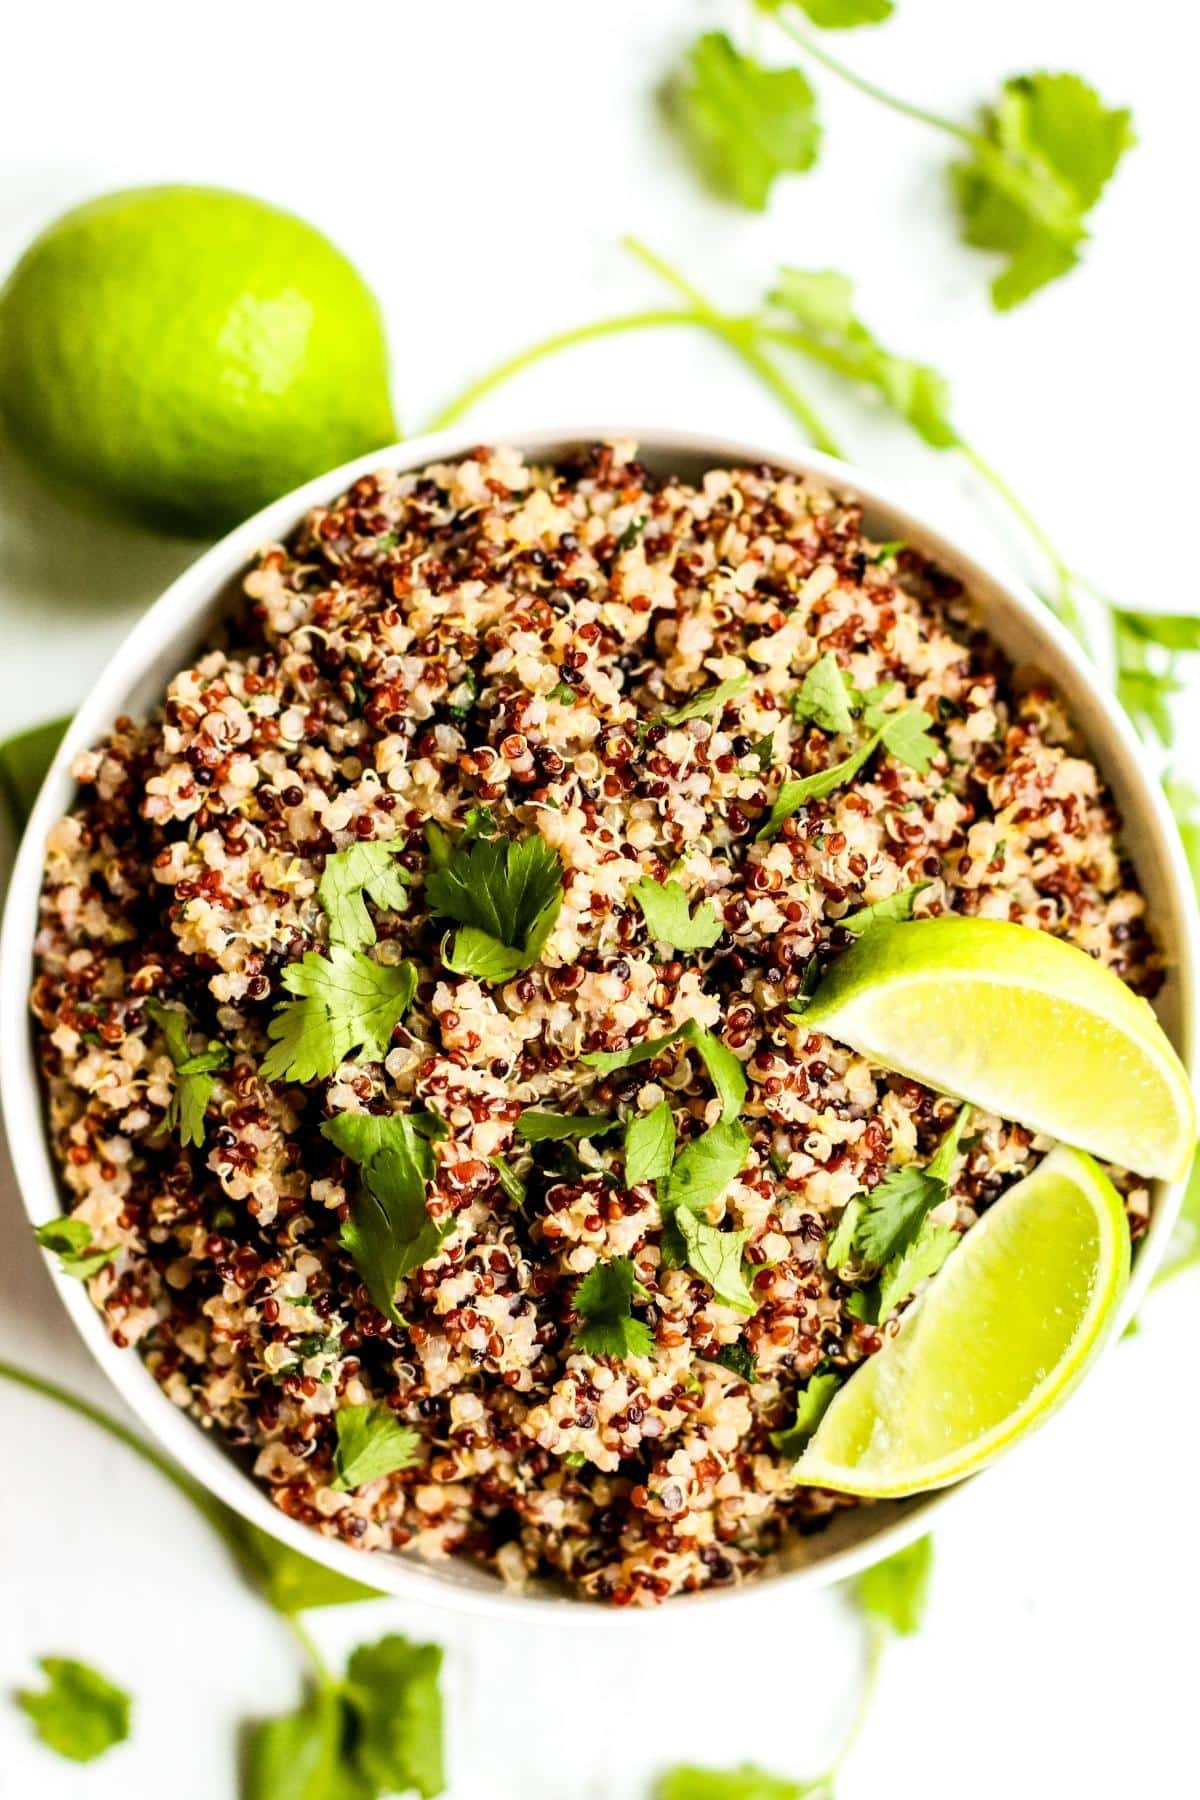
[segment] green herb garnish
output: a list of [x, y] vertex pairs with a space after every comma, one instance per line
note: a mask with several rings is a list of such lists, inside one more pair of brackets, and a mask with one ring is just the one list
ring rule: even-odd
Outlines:
[[336, 1491], [351, 1491], [369, 1482], [413, 1465], [419, 1454], [421, 1438], [415, 1429], [402, 1423], [385, 1402], [340, 1406], [334, 1419], [337, 1439], [334, 1455], [335, 1477], [331, 1484]]
[[685, 954], [711, 947], [722, 933], [723, 925], [712, 902], [703, 898], [691, 912], [687, 896], [679, 881], [671, 880], [660, 884], [644, 876], [631, 886], [630, 893], [642, 912], [651, 937]]
[[543, 1110], [526, 1109], [517, 1120], [516, 1129], [519, 1136], [532, 1143], [596, 1137], [617, 1128], [621, 1121], [607, 1114], [566, 1114]]
[[631, 1188], [645, 1182], [662, 1179], [669, 1175], [674, 1157], [676, 1138], [676, 1130], [671, 1106], [665, 1099], [648, 1112], [633, 1116], [627, 1125], [624, 1150], [626, 1186]]
[[699, 692], [678, 708], [662, 714], [662, 722], [676, 726], [697, 718], [704, 717], [722, 710], [727, 702], [741, 694], [749, 683], [749, 674], [744, 671], [737, 675]]
[[404, 846], [395, 842], [363, 842], [327, 856], [316, 895], [329, 920], [329, 942], [352, 951], [365, 949], [376, 942], [376, 928], [366, 908], [364, 896], [368, 896], [381, 911], [401, 911], [407, 904], [407, 887], [410, 877], [396, 860]]
[[182, 1144], [200, 1146], [203, 1142], [206, 1110], [215, 1086], [215, 1073], [227, 1067], [232, 1060], [231, 1051], [217, 1040], [209, 1040], [204, 1050], [192, 1054], [188, 1042], [188, 1016], [184, 1009], [165, 1005], [153, 999], [146, 999], [144, 1010], [162, 1033], [167, 1051], [175, 1068], [176, 1085], [164, 1117], [164, 1124], [168, 1130], [177, 1130]]
[[816, 161], [821, 137], [814, 92], [800, 69], [769, 69], [738, 50], [725, 32], [708, 32], [691, 47], [683, 78], [674, 91], [675, 110], [691, 152], [713, 189], [753, 210], [765, 209], [774, 179], [785, 172], [805, 172]]
[[119, 1256], [119, 1247], [104, 1249], [89, 1248], [93, 1243], [91, 1227], [81, 1220], [70, 1216], [50, 1220], [35, 1229], [34, 1236], [40, 1247], [58, 1256], [60, 1273], [82, 1280], [88, 1279]]
[[882, 923], [911, 921], [916, 898], [932, 884], [930, 880], [922, 880], [883, 899], [847, 914], [835, 922], [841, 928], [858, 937]]
[[330, 1076], [354, 1051], [361, 1051], [368, 1061], [382, 1061], [387, 1055], [392, 1033], [414, 997], [418, 980], [416, 968], [408, 961], [393, 965], [379, 964], [364, 954], [333, 945], [327, 957], [311, 952], [283, 970], [283, 986], [297, 998], [280, 1004], [267, 1027], [273, 1043], [260, 1068], [263, 1079], [302, 1083]]
[[577, 1348], [595, 1356], [607, 1356], [619, 1359], [650, 1356], [653, 1351], [653, 1339], [648, 1325], [632, 1316], [632, 1302], [649, 1300], [649, 1294], [637, 1279], [632, 1260], [626, 1256], [619, 1256], [598, 1264], [586, 1275], [576, 1291], [573, 1305], [581, 1322], [574, 1339]]
[[783, 1457], [791, 1461], [797, 1459], [819, 1424], [841, 1383], [839, 1376], [831, 1372], [814, 1374], [797, 1392], [795, 1398], [796, 1415], [792, 1425], [770, 1433], [770, 1441]]
[[371, 1115], [344, 1114], [325, 1122], [321, 1131], [339, 1150], [360, 1165], [360, 1181], [349, 1220], [341, 1226], [341, 1242], [355, 1263], [378, 1310], [400, 1326], [405, 1322], [394, 1303], [398, 1282], [437, 1255], [450, 1226], [440, 1226], [428, 1216], [425, 1187], [433, 1172], [433, 1155], [428, 1142], [406, 1114], [392, 1115], [384, 1120]]
[[492, 838], [461, 841], [443, 858], [439, 856], [425, 886], [430, 909], [460, 925], [445, 961], [451, 970], [490, 982], [508, 981], [539, 959], [561, 906], [561, 865], [555, 852], [536, 834], [518, 842]]

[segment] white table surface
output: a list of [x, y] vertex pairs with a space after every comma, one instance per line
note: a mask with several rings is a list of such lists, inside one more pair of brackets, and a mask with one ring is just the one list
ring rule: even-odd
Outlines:
[[[40, 226], [77, 199], [121, 185], [180, 178], [244, 187], [303, 212], [337, 238], [376, 286], [389, 318], [399, 410], [412, 431], [469, 376], [536, 335], [661, 298], [616, 242], [636, 230], [731, 305], [752, 305], [777, 262], [844, 268], [857, 278], [862, 311], [889, 343], [933, 360], [953, 378], [959, 421], [1047, 519], [1069, 557], [1134, 606], [1194, 609], [1195, 292], [1189, 276], [1197, 34], [1177, 0], [1148, 0], [1136, 10], [1088, 0], [904, 0], [888, 29], [841, 36], [837, 49], [887, 85], [961, 117], [1010, 70], [1076, 67], [1135, 111], [1141, 142], [1103, 206], [1085, 268], [1008, 319], [989, 311], [986, 260], [957, 247], [944, 196], [944, 143], [818, 76], [828, 136], [819, 172], [781, 185], [767, 216], [742, 214], [703, 197], [654, 107], [655, 86], [693, 30], [744, 16], [719, 0], [521, 0], [327, 6], [210, 0], [202, 7], [82, 3], [15, 8], [6, 20], [0, 138], [0, 272]], [[1200, 1273], [1150, 1299], [1139, 1334], [1119, 1344], [1066, 1413], [962, 1500], [941, 1527], [927, 1628], [892, 1654], [867, 1731], [842, 1783], [842, 1800], [886, 1793], [923, 1800], [1085, 1793], [1092, 1800], [1196, 1794], [1194, 1622], [1199, 1612], [1195, 1331]], [[136, 1694], [134, 1740], [86, 1770], [67, 1766], [36, 1745], [24, 1717], [0, 1699], [0, 1796], [49, 1800], [234, 1800], [237, 1723], [294, 1701], [299, 1666], [283, 1626], [232, 1577], [222, 1548], [161, 1480], [83, 1423], [0, 1385], [0, 1693], [29, 1679], [39, 1653], [91, 1658]], [[313, 1616], [330, 1654], [391, 1628], [445, 1643], [452, 1800], [640, 1800], [654, 1771], [679, 1757], [728, 1764], [747, 1757], [796, 1776], [821, 1767], [852, 1704], [859, 1628], [837, 1593], [798, 1605], [781, 1592], [639, 1634], [507, 1627], [389, 1601]], [[193, 551], [93, 525], [58, 508], [0, 456], [0, 732], [69, 710], [130, 621]], [[480, 434], [546, 421], [635, 418], [793, 442], [771, 399], [707, 340], [663, 333], [595, 345], [537, 370], [478, 410]], [[1026, 546], [964, 468], [833, 392], [826, 407], [858, 461], [905, 484], [925, 509], [1036, 577]], [[5, 1174], [0, 1203], [0, 1351], [117, 1408], [56, 1304]]]

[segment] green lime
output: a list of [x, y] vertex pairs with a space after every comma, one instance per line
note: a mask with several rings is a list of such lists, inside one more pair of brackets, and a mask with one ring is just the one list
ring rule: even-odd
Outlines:
[[1059, 1146], [983, 1215], [902, 1321], [900, 1332], [857, 1369], [835, 1397], [792, 1473], [803, 1484], [876, 1498], [897, 1497], [945, 1485], [975, 1471], [1046, 1417], [1076, 1384], [1110, 1332], [1129, 1271], [1130, 1239], [1121, 1198], [1102, 1170], [1087, 1155]]
[[1088, 954], [1043, 932], [1000, 921], [953, 917], [877, 927], [835, 961], [802, 1019], [884, 1066], [1146, 1176], [1179, 1179], [1187, 1172], [1196, 1143], [1195, 1107], [1186, 1072], [1147, 1002]]
[[0, 294], [0, 413], [14, 442], [45, 481], [62, 495], [141, 523], [203, 536], [219, 532], [307, 478], [395, 438], [383, 327], [374, 297], [350, 262], [312, 226], [264, 202], [222, 190], [174, 186], [130, 190], [101, 197], [62, 216], [28, 248]]

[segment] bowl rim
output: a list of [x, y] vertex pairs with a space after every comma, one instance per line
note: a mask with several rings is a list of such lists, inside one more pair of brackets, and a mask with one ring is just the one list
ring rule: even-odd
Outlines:
[[[901, 535], [1018, 614], [1023, 630], [1060, 662], [1101, 713], [1127, 764], [1123, 774], [1170, 890], [1163, 907], [1180, 929], [1170, 948], [1178, 977], [1179, 1050], [1193, 1084], [1200, 925], [1183, 848], [1161, 788], [1143, 767], [1142, 749], [1127, 718], [1071, 634], [1028, 589], [957, 532], [950, 538], [931, 524], [900, 483], [881, 481], [838, 459], [807, 447], [791, 450], [712, 433], [619, 423], [506, 431], [458, 426], [380, 448], [319, 475], [272, 502], [200, 554], [141, 615], [115, 649], [70, 723], [33, 806], [13, 864], [0, 935], [0, 1098], [18, 1191], [32, 1225], [61, 1212], [61, 1194], [45, 1135], [41, 1091], [31, 1048], [28, 996], [46, 834], [75, 792], [68, 768], [75, 755], [103, 735], [141, 674], [177, 635], [213, 605], [263, 545], [285, 538], [312, 506], [331, 502], [357, 478], [382, 467], [401, 472], [466, 455], [481, 444], [510, 446], [526, 456], [547, 457], [590, 441], [634, 440], [645, 455], [707, 462], [711, 467], [766, 463], [798, 475], [811, 475], [886, 516]], [[239, 1516], [318, 1564], [389, 1594], [471, 1614], [592, 1628], [618, 1628], [631, 1618], [678, 1618], [680, 1605], [765, 1602], [786, 1584], [794, 1598], [840, 1581], [910, 1543], [929, 1529], [931, 1517], [973, 1489], [978, 1476], [910, 1502], [859, 1541], [799, 1567], [779, 1570], [745, 1586], [705, 1590], [657, 1608], [610, 1608], [565, 1594], [461, 1583], [437, 1572], [448, 1565], [385, 1553], [368, 1557], [287, 1517], [268, 1500], [265, 1490], [163, 1393], [139, 1357], [115, 1348], [83, 1283], [63, 1275], [47, 1254], [47, 1272], [89, 1351], [139, 1421], [191, 1475]], [[1133, 1315], [1163, 1254], [1182, 1201], [1185, 1183], [1159, 1184], [1157, 1205], [1120, 1310], [1113, 1338]]]

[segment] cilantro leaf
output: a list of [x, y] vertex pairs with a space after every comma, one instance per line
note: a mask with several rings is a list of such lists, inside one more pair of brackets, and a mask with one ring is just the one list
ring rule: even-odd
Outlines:
[[398, 1282], [436, 1256], [450, 1227], [437, 1225], [427, 1213], [425, 1190], [434, 1168], [431, 1148], [408, 1115], [398, 1114], [382, 1120], [369, 1115], [346, 1114], [325, 1122], [321, 1130], [344, 1154], [361, 1163], [362, 1173], [349, 1220], [341, 1226], [341, 1241], [357, 1267], [378, 1310], [399, 1326], [405, 1323], [394, 1302]]
[[765, 210], [774, 179], [783, 173], [807, 171], [816, 160], [821, 140], [814, 92], [804, 73], [797, 68], [769, 69], [738, 50], [725, 32], [708, 32], [693, 44], [685, 68], [685, 77], [674, 89], [675, 108], [686, 140], [707, 181], [719, 193], [752, 210]]
[[896, 759], [922, 774], [928, 772], [931, 759], [937, 752], [938, 746], [929, 729], [933, 722], [918, 705], [910, 705], [884, 715], [878, 729], [878, 734], [886, 750]]
[[404, 847], [397, 842], [361, 842], [327, 856], [316, 895], [329, 920], [329, 943], [351, 950], [363, 950], [376, 942], [376, 928], [365, 906], [364, 893], [383, 911], [401, 911], [407, 904], [408, 874], [395, 859]]
[[930, 446], [941, 449], [957, 447], [961, 442], [950, 417], [950, 395], [946, 379], [930, 366], [887, 351], [853, 311], [853, 286], [848, 278], [834, 271], [783, 268], [767, 302], [794, 336], [793, 347], [834, 369], [837, 373], [872, 390]]
[[664, 1218], [682, 1208], [701, 1213], [723, 1195], [730, 1184], [745, 1165], [750, 1151], [750, 1139], [740, 1123], [723, 1119], [684, 1146], [676, 1160], [669, 1176], [663, 1202]]
[[769, 817], [757, 834], [757, 840], [762, 841], [774, 837], [786, 820], [810, 801], [824, 798], [853, 779], [874, 753], [881, 739], [878, 730], [849, 756], [825, 769], [804, 777], [784, 781], [778, 792]]
[[583, 1055], [580, 1060], [584, 1064], [595, 1068], [604, 1075], [651, 1060], [668, 1047], [676, 1042], [684, 1035], [685, 1027], [681, 1026], [660, 1037], [643, 1040], [622, 1050], [606, 1052], [591, 1052]]
[[[1177, 654], [1200, 647], [1200, 621], [1185, 615], [1152, 615], [1115, 608], [1112, 613], [1117, 696], [1142, 737], [1155, 736], [1167, 747], [1174, 739], [1173, 696], [1183, 689], [1175, 674]], [[1155, 651], [1166, 651], [1165, 656], [1156, 656]]]
[[922, 880], [887, 897], [843, 916], [836, 924], [858, 938], [874, 927], [884, 922], [906, 922], [912, 919], [916, 898], [933, 883], [929, 880]]
[[130, 1736], [131, 1696], [90, 1666], [73, 1658], [46, 1656], [38, 1660], [49, 1685], [41, 1691], [26, 1689], [16, 1691], [15, 1701], [30, 1718], [41, 1742], [60, 1756], [79, 1763], [90, 1762]]
[[383, 1061], [394, 1029], [415, 995], [418, 974], [412, 964], [385, 965], [338, 945], [331, 948], [327, 957], [311, 951], [283, 971], [283, 986], [297, 998], [279, 1005], [267, 1028], [274, 1043], [261, 1064], [262, 1078], [301, 1083], [330, 1076], [357, 1049], [370, 1061]]
[[329, 1684], [314, 1689], [297, 1710], [269, 1718], [256, 1725], [248, 1741], [245, 1777], [245, 1800], [376, 1800], [378, 1789], [361, 1775], [352, 1756], [357, 1720], [337, 1686]]
[[391, 1408], [382, 1402], [339, 1407], [335, 1415], [337, 1442], [334, 1456], [335, 1478], [331, 1485], [337, 1491], [349, 1491], [390, 1473], [412, 1466], [418, 1457], [421, 1440], [417, 1431], [401, 1422]]
[[575, 1347], [592, 1355], [619, 1358], [650, 1356], [653, 1351], [653, 1339], [649, 1328], [643, 1321], [633, 1318], [631, 1310], [633, 1300], [647, 1300], [650, 1296], [636, 1277], [632, 1259], [618, 1255], [607, 1262], [597, 1263], [579, 1285], [574, 1298], [574, 1310], [582, 1322], [575, 1336]]
[[949, 1177], [959, 1140], [970, 1114], [971, 1108], [964, 1105], [927, 1168], [911, 1165], [890, 1171], [873, 1191], [863, 1197], [863, 1208], [855, 1232], [855, 1248], [864, 1262], [884, 1266], [913, 1244], [929, 1212], [946, 1197]]
[[652, 938], [684, 953], [711, 947], [721, 934], [723, 926], [711, 901], [703, 898], [690, 913], [687, 896], [681, 884], [673, 879], [661, 884], [644, 877], [632, 885], [630, 892], [642, 912]]
[[590, 1138], [604, 1134], [618, 1127], [621, 1121], [607, 1114], [569, 1114], [527, 1109], [518, 1118], [516, 1126], [517, 1134], [529, 1142], [556, 1141], [577, 1138]]
[[933, 1559], [932, 1537], [926, 1536], [867, 1569], [856, 1580], [856, 1598], [868, 1617], [887, 1626], [900, 1635], [911, 1635], [918, 1630], [924, 1614]]
[[461, 839], [445, 860], [438, 861], [427, 878], [426, 895], [431, 910], [461, 925], [446, 966], [489, 982], [506, 980], [538, 961], [561, 907], [561, 863], [546, 841], [535, 834], [519, 842], [494, 838]]
[[1010, 309], [1075, 266], [1087, 236], [1085, 221], [1126, 150], [1135, 142], [1130, 112], [1106, 107], [1095, 90], [1075, 74], [1039, 72], [1007, 79], [996, 104], [985, 111], [970, 159], [950, 169], [965, 242], [1008, 255], [1008, 265], [991, 284], [993, 302], [1000, 311]]
[[416, 1644], [397, 1634], [389, 1634], [374, 1644], [358, 1647], [349, 1659], [344, 1686], [345, 1697], [357, 1725], [352, 1756], [374, 1795], [416, 1792], [424, 1800], [434, 1800], [445, 1788], [443, 1707], [440, 1686], [442, 1648], [432, 1644]]
[[[775, 731], [771, 730], [758, 739], [747, 754], [753, 760], [760, 775], [766, 772], [773, 760]], [[752, 772], [743, 766], [742, 773]]]
[[227, 1047], [215, 1040], [209, 1040], [204, 1051], [193, 1054], [188, 1046], [188, 1018], [185, 1009], [165, 1005], [151, 998], [146, 1000], [144, 1010], [160, 1030], [176, 1072], [176, 1086], [164, 1117], [167, 1130], [178, 1130], [181, 1144], [200, 1146], [203, 1142], [206, 1110], [215, 1086], [215, 1072], [228, 1066], [233, 1058]]
[[89, 1249], [93, 1241], [91, 1228], [82, 1220], [70, 1216], [51, 1220], [36, 1228], [34, 1235], [39, 1246], [59, 1256], [60, 1273], [85, 1281], [119, 1256], [119, 1247], [104, 1249]]
[[877, 1321], [887, 1319], [913, 1292], [920, 1282], [936, 1274], [961, 1241], [958, 1233], [950, 1227], [926, 1219], [913, 1242], [885, 1265], [880, 1273], [877, 1312]]
[[832, 1372], [816, 1373], [798, 1390], [795, 1397], [796, 1417], [790, 1426], [769, 1433], [771, 1444], [788, 1460], [796, 1460], [815, 1431], [841, 1383], [839, 1376]]
[[847, 1203], [835, 1228], [827, 1237], [825, 1249], [827, 1265], [839, 1273], [843, 1272], [852, 1261], [858, 1224], [863, 1208], [861, 1197], [855, 1197]]
[[691, 1269], [709, 1284], [718, 1300], [747, 1314], [757, 1311], [758, 1303], [749, 1287], [743, 1269], [744, 1247], [750, 1235], [749, 1230], [722, 1230], [700, 1219], [687, 1206], [676, 1208], [674, 1219], [686, 1249], [686, 1260]]
[[722, 711], [726, 703], [743, 692], [749, 681], [749, 673], [744, 671], [737, 675], [700, 691], [679, 707], [662, 715], [662, 722], [676, 726], [697, 718]]
[[6, 800], [14, 825], [24, 827], [54, 756], [70, 722], [69, 717], [33, 727], [0, 742], [0, 792]]
[[676, 1129], [670, 1103], [663, 1100], [647, 1113], [634, 1115], [627, 1125], [624, 1150], [626, 1186], [631, 1188], [642, 1183], [669, 1176], [674, 1156], [676, 1140]]
[[684, 1038], [695, 1047], [704, 1063], [722, 1104], [722, 1121], [728, 1122], [739, 1117], [747, 1091], [747, 1082], [742, 1063], [715, 1034], [698, 1026], [694, 1021], [688, 1021], [683, 1030]]
[[753, 1356], [747, 1346], [739, 1341], [722, 1346], [715, 1359], [719, 1364], [732, 1372], [748, 1384], [753, 1384], [757, 1378], [757, 1372]]
[[828, 651], [809, 668], [799, 689], [791, 698], [792, 716], [798, 721], [810, 721], [831, 736], [851, 732], [854, 723], [846, 683], [834, 652]]

